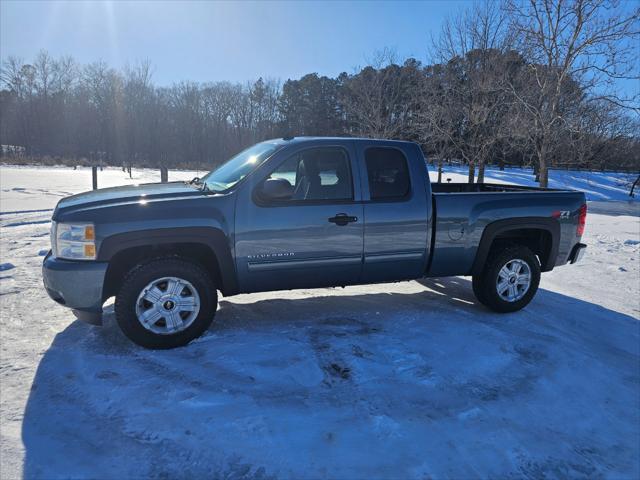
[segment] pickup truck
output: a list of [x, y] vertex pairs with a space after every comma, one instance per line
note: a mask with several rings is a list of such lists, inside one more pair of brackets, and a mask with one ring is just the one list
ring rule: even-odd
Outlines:
[[426, 161], [419, 146], [413, 142], [346, 138], [303, 138], [274, 139], [256, 144], [203, 177], [187, 182], [159, 183], [101, 189], [63, 198], [52, 213], [51, 250], [42, 264], [45, 289], [53, 300], [72, 309], [78, 318], [101, 325], [103, 302], [115, 296], [115, 317], [121, 329], [133, 342], [148, 348], [169, 348], [185, 345], [209, 328], [217, 308], [218, 291], [225, 296], [253, 292], [403, 281], [424, 277], [473, 276], [472, 287], [478, 302], [497, 312], [514, 312], [526, 306], [537, 292], [541, 272], [551, 271], [554, 267], [579, 261], [587, 246], [580, 242], [585, 227], [586, 211], [585, 195], [581, 192], [496, 184], [430, 183]]

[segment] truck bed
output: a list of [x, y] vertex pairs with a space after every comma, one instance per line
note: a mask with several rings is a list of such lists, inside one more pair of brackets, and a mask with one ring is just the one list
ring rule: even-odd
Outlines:
[[540, 224], [546, 224], [557, 233], [560, 240], [551, 265], [543, 265], [543, 272], [556, 266], [566, 263], [577, 240], [575, 235], [578, 211], [584, 202], [584, 193], [575, 191], [541, 188], [505, 184], [431, 183], [435, 219], [432, 243], [432, 256], [428, 272], [428, 276], [439, 276], [471, 273], [478, 249], [482, 242], [485, 229], [490, 225], [497, 225], [502, 222], [521, 225], [522, 235], [525, 239], [537, 238], [530, 230], [539, 228]]

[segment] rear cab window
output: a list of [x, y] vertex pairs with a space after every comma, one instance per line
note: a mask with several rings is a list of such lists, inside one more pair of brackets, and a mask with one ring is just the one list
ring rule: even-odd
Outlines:
[[396, 148], [390, 147], [370, 147], [365, 150], [365, 161], [369, 185], [370, 197], [371, 201], [394, 201], [403, 200], [409, 198], [411, 191], [411, 187], [409, 169], [407, 160], [403, 152]]

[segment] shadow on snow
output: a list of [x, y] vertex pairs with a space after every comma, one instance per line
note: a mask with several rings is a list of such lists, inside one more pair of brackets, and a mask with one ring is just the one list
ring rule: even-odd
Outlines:
[[264, 300], [243, 304], [223, 300], [214, 323], [207, 335], [186, 347], [170, 351], [146, 351], [130, 343], [118, 330], [111, 310], [102, 329], [76, 322], [58, 334], [39, 364], [25, 412], [22, 435], [26, 451], [25, 478], [87, 477], [114, 478], [146, 477], [191, 478], [357, 477], [361, 478], [486, 477], [639, 477], [640, 448], [640, 323], [636, 319], [593, 304], [543, 290], [526, 310], [511, 315], [496, 315], [475, 303], [468, 280], [452, 278], [420, 281], [427, 289], [417, 293], [378, 293]]

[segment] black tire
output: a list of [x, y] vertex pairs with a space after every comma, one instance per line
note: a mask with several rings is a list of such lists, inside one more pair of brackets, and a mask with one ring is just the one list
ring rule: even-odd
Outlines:
[[[539, 261], [532, 251], [526, 247], [515, 245], [492, 251], [487, 259], [483, 271], [473, 278], [473, 290], [478, 301], [492, 310], [499, 313], [506, 313], [518, 311], [528, 305], [535, 295], [538, 289], [541, 274]], [[503, 266], [515, 259], [523, 260], [530, 268], [530, 285], [523, 297], [516, 301], [508, 301], [502, 298], [498, 292], [497, 283], [499, 273]]]
[[[116, 297], [115, 304], [116, 320], [124, 334], [131, 340], [140, 346], [151, 349], [169, 349], [185, 345], [205, 332], [212, 323], [217, 307], [217, 290], [211, 278], [206, 271], [191, 261], [177, 257], [161, 257], [138, 265], [128, 272]], [[176, 277], [187, 281], [196, 289], [200, 302], [200, 308], [198, 314], [189, 326], [182, 331], [172, 334], [158, 334], [144, 327], [138, 319], [136, 312], [136, 303], [141, 292], [151, 282], [162, 277]]]
[[483, 280], [481, 273], [480, 275], [474, 275], [472, 278], [472, 286], [473, 292], [477, 300], [483, 305], [487, 306], [487, 302], [484, 297], [483, 288], [482, 290]]

